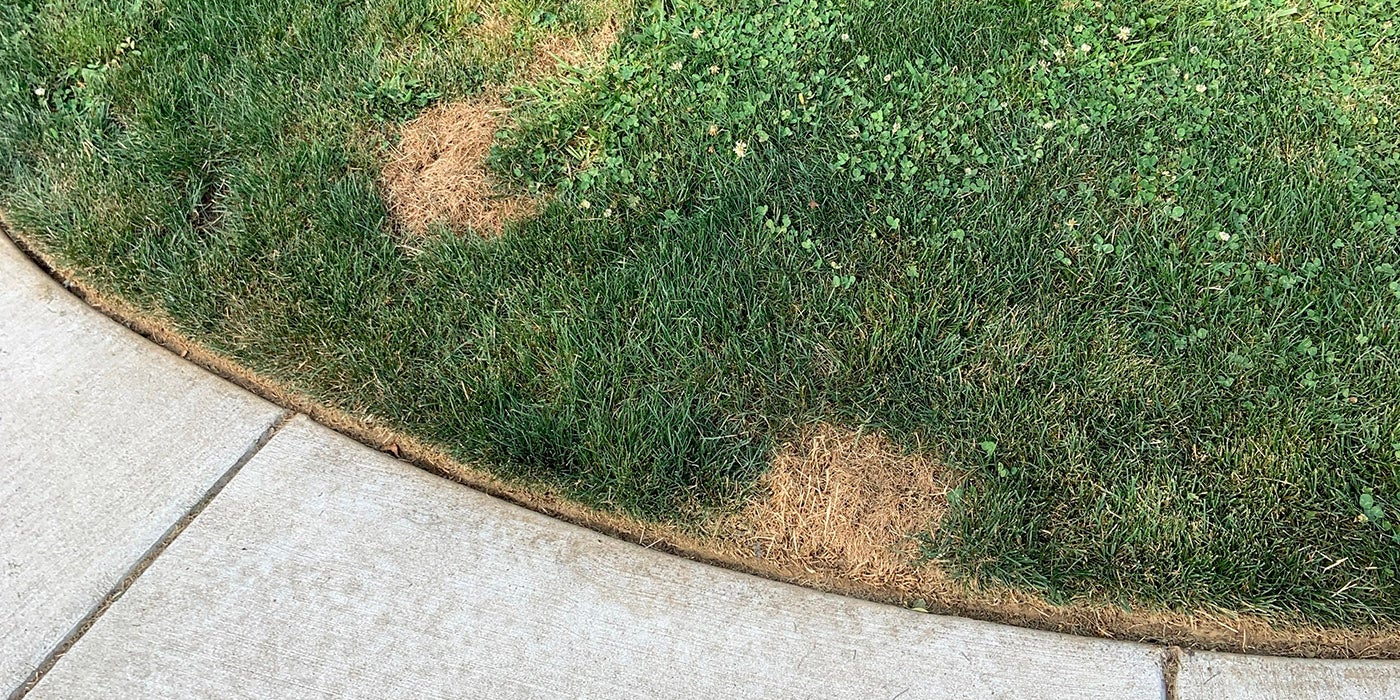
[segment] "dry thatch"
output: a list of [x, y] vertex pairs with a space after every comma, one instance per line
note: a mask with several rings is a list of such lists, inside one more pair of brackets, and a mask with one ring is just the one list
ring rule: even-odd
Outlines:
[[621, 28], [620, 21], [615, 15], [590, 32], [582, 36], [549, 34], [534, 45], [533, 60], [524, 70], [526, 80], [533, 82], [557, 75], [568, 68], [598, 68], [604, 64], [611, 48], [617, 41]]
[[[486, 164], [495, 135], [504, 125], [509, 111], [489, 89], [487, 94], [473, 99], [433, 107], [403, 127], [398, 146], [382, 169], [381, 186], [392, 216], [402, 229], [419, 237], [437, 223], [457, 231], [470, 230], [489, 238], [500, 234], [507, 223], [535, 215], [540, 199], [517, 193], [503, 193], [493, 180]], [[622, 27], [617, 17], [612, 17], [584, 36], [547, 35], [535, 42], [532, 59], [523, 69], [525, 81], [538, 82], [570, 68], [599, 68]], [[490, 15], [479, 30], [486, 44], [506, 42], [515, 30], [515, 21], [503, 15]]]
[[924, 456], [905, 454], [883, 437], [827, 425], [812, 427], [778, 451], [761, 484], [761, 495], [724, 524], [721, 535], [774, 565], [839, 576], [848, 581], [899, 589], [915, 587], [923, 575], [918, 565], [918, 536], [934, 532], [948, 505], [946, 496], [954, 480], [942, 465]]
[[385, 197], [394, 218], [408, 232], [421, 236], [433, 224], [443, 224], [455, 230], [470, 229], [486, 237], [498, 235], [507, 223], [529, 217], [536, 211], [537, 202], [533, 197], [517, 194], [500, 194], [485, 164], [496, 133], [501, 127], [507, 111], [497, 98], [482, 97], [470, 101], [451, 103], [432, 108], [404, 126], [398, 148], [383, 170], [382, 181]]

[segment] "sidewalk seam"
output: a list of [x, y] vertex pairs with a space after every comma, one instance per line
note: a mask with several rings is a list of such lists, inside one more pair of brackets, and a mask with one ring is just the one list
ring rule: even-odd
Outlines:
[[112, 605], [120, 599], [129, 588], [222, 491], [231, 481], [280, 431], [298, 413], [284, 409], [273, 422], [255, 439], [253, 443], [205, 492], [197, 501], [166, 530], [118, 580], [96, 605], [51, 650], [25, 681], [7, 696], [7, 700], [21, 700], [37, 685]]
[[1163, 648], [1160, 662], [1163, 681], [1163, 700], [1180, 700], [1177, 686], [1183, 650], [1179, 647], [1174, 645]]

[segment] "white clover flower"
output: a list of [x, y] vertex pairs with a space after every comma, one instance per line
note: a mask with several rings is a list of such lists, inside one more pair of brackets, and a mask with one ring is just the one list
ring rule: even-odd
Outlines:
[[1194, 87], [1198, 93], [1205, 93], [1207, 90], [1207, 86], [1203, 84], [1198, 84]]
[[1232, 236], [1229, 233], [1222, 230], [1217, 232], [1217, 237], [1223, 242], [1228, 242]]
[[34, 94], [37, 96], [43, 96], [46, 94], [46, 90], [42, 87], [38, 87], [34, 89]]
[[737, 157], [742, 158], [748, 154], [748, 144], [744, 141], [736, 141], [733, 151]]
[[1084, 43], [1079, 47], [1080, 51], [1086, 53], [1090, 52], [1091, 48], [1090, 44]]
[[697, 27], [692, 31], [691, 36], [694, 39], [699, 39], [704, 33], [703, 29]]
[[1117, 36], [1120, 41], [1127, 41], [1130, 37], [1132, 33], [1131, 27], [1123, 26], [1118, 29]]
[[683, 61], [678, 60], [669, 66], [670, 70], [674, 72], [682, 70], [683, 65]]
[[709, 73], [712, 75], [719, 74], [720, 70], [719, 66], [715, 65], [711, 65], [709, 68]]

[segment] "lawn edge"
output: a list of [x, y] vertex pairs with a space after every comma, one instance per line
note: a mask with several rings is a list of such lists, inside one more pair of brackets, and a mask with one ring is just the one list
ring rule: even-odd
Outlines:
[[1198, 650], [1300, 658], [1339, 659], [1400, 659], [1400, 623], [1355, 630], [1279, 622], [1257, 615], [1224, 611], [1184, 613], [1141, 609], [1127, 610], [1101, 601], [1057, 606], [1024, 591], [954, 591], [917, 602], [878, 586], [843, 580], [828, 574], [772, 565], [757, 559], [731, 555], [705, 538], [674, 525], [653, 523], [579, 504], [543, 485], [506, 481], [483, 468], [456, 460], [442, 448], [342, 411], [277, 383], [208, 348], [125, 301], [102, 292], [65, 267], [11, 223], [0, 208], [0, 233], [14, 243], [35, 265], [86, 304], [125, 327], [187, 361], [286, 410], [298, 412], [355, 441], [445, 479], [530, 510], [624, 541], [702, 563], [824, 592], [940, 614], [1059, 633]]

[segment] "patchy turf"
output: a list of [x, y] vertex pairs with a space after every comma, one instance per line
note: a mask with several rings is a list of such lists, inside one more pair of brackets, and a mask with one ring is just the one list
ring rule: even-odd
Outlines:
[[[193, 337], [290, 386], [523, 479], [544, 481], [587, 503], [659, 520], [692, 522], [770, 513], [735, 530], [794, 517], [792, 556], [822, 559], [831, 529], [812, 530], [812, 507], [846, 513], [846, 563], [908, 545], [900, 530], [928, 513], [919, 556], [964, 582], [1008, 585], [1053, 599], [1260, 613], [1278, 620], [1363, 625], [1400, 618], [1400, 366], [1400, 8], [1394, 0], [1062, 2], [719, 0], [636, 4], [571, 1], [23, 0], [0, 8], [0, 199], [14, 226], [102, 289], [162, 315]], [[827, 430], [839, 444], [856, 428], [882, 435], [881, 457], [815, 471], [878, 489], [856, 501], [804, 490], [782, 447]], [[464, 117], [499, 96], [511, 110], [485, 171], [483, 126]], [[395, 195], [395, 183], [418, 183], [444, 152], [458, 157], [426, 195]], [[861, 510], [897, 495], [893, 512]]]

